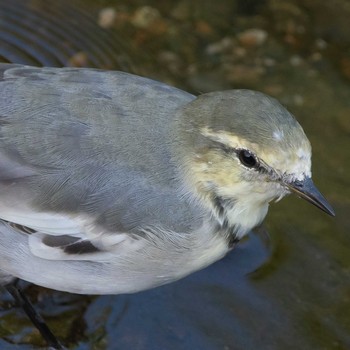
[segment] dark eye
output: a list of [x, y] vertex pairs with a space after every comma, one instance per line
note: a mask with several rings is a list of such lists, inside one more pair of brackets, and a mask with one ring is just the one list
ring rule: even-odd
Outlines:
[[252, 168], [256, 166], [257, 165], [257, 161], [254, 155], [250, 152], [246, 150], [241, 150], [238, 152], [238, 156], [241, 163], [245, 166], [249, 168]]

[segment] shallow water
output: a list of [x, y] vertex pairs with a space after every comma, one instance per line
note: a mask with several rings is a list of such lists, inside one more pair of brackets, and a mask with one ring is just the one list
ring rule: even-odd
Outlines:
[[[192, 1], [168, 2], [120, 1], [74, 2], [75, 11], [82, 11], [93, 20], [79, 20], [79, 26], [85, 28], [76, 34], [78, 39], [68, 44], [70, 51], [60, 50], [61, 61], [46, 59], [45, 47], [57, 49], [55, 40], [39, 46], [21, 46], [23, 62], [52, 65], [71, 64], [75, 65], [104, 66], [132, 71], [167, 82], [195, 93], [228, 88], [250, 88], [267, 92], [282, 101], [301, 123], [313, 146], [313, 179], [334, 208], [338, 216], [331, 218], [299, 198], [290, 197], [272, 205], [265, 223], [270, 236], [270, 243], [260, 234], [253, 234], [223, 260], [176, 283], [134, 295], [89, 297], [50, 291], [33, 286], [27, 287], [27, 292], [59, 338], [71, 349], [229, 349], [350, 349], [350, 343], [350, 185], [350, 82], [350, 30], [348, 24], [350, 9], [347, 1], [333, 1], [326, 4], [320, 1]], [[0, 303], [8, 309], [1, 312], [0, 327], [0, 349], [29, 349], [45, 345], [20, 310], [11, 307], [12, 300], [4, 294]], [[56, 13], [56, 21], [51, 26], [68, 28], [58, 42], [69, 42], [69, 27], [65, 25], [72, 14], [68, 3]], [[0, 35], [7, 38], [6, 52], [0, 53], [4, 60], [20, 59], [11, 53], [11, 37], [5, 20], [0, 25]], [[27, 6], [22, 13], [49, 14], [50, 10], [42, 1], [26, 1]], [[101, 30], [103, 38], [82, 47], [79, 35], [96, 37]], [[114, 20], [101, 22], [101, 10], [112, 5]], [[0, 18], [7, 15], [5, 0], [0, 2]], [[70, 59], [77, 53], [83, 53], [79, 61]], [[97, 25], [99, 20], [107, 29]], [[34, 34], [39, 26], [32, 26]], [[20, 30], [11, 28], [11, 34]], [[111, 54], [106, 45], [116, 53]]]

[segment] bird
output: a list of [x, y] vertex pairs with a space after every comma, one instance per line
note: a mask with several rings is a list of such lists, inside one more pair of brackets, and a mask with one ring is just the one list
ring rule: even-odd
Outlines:
[[302, 128], [293, 115], [275, 99], [260, 92], [242, 89], [206, 93], [196, 96], [161, 82], [123, 72], [84, 68], [62, 68], [34, 67], [15, 64], [0, 64], [0, 284], [5, 285], [20, 279], [51, 289], [80, 294], [110, 294], [133, 293], [173, 282], [207, 266], [222, 258], [234, 248], [236, 244], [265, 218], [270, 204], [293, 192], [333, 217], [335, 211], [313, 184], [311, 176], [311, 145]]

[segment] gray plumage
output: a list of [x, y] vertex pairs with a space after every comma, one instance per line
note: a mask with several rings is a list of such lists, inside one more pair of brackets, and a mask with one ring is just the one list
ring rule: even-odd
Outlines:
[[[79, 211], [98, 215], [97, 221], [113, 230], [130, 230], [143, 224], [155, 224], [162, 217], [164, 226], [185, 230], [190, 227], [180, 227], [184, 221], [178, 218], [185, 216], [189, 209], [179, 203], [177, 185], [174, 181], [175, 168], [171, 161], [171, 141], [175, 136], [169, 131], [175, 109], [193, 99], [191, 95], [151, 80], [123, 73], [103, 73], [96, 70], [63, 69], [59, 70], [47, 68], [41, 69], [17, 67], [6, 71], [0, 86], [1, 95], [0, 104], [1, 126], [0, 133], [1, 157], [7, 160], [0, 163], [0, 180], [17, 177], [16, 187], [21, 188], [21, 197], [23, 187], [30, 188], [31, 202], [37, 209], [62, 212]], [[6, 189], [11, 197], [16, 188]], [[165, 205], [158, 205], [160, 196]]]
[[[240, 90], [207, 94], [198, 98], [185, 92], [158, 82], [125, 73], [73, 68], [38, 68], [1, 64], [0, 69], [0, 254], [1, 273], [4, 281], [11, 275], [48, 287], [79, 293], [117, 293], [138, 291], [175, 280], [218, 260], [230, 250], [232, 239], [239, 238], [265, 217], [269, 201], [289, 192], [280, 184], [271, 184], [267, 177], [273, 170], [275, 178], [297, 168], [290, 176], [304, 176], [309, 174], [309, 144], [299, 124], [276, 100], [256, 92]], [[284, 159], [288, 152], [297, 152], [304, 145], [299, 165], [290, 161], [284, 168], [253, 172], [239, 164], [238, 157], [225, 155], [218, 145], [227, 141], [221, 141], [221, 132], [240, 136], [239, 142], [257, 143], [269, 150], [277, 149], [276, 158]], [[237, 192], [239, 183], [265, 182], [259, 188], [265, 197], [258, 198], [259, 206], [253, 205], [250, 212], [249, 202], [254, 203], [254, 197]], [[232, 162], [233, 188], [226, 186], [225, 174], [230, 177], [231, 172], [225, 162]], [[217, 164], [219, 173], [208, 180], [212, 166]], [[272, 133], [281, 131], [283, 142]], [[218, 203], [227, 203], [227, 208], [218, 208]], [[208, 154], [215, 158], [202, 161]]]

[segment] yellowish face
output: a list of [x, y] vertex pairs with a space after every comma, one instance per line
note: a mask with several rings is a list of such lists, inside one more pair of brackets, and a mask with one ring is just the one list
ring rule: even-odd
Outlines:
[[189, 160], [191, 172], [190, 181], [208, 205], [212, 205], [213, 198], [221, 198], [232, 202], [226, 213], [228, 220], [237, 227], [237, 235], [243, 235], [262, 221], [267, 212], [269, 202], [279, 199], [289, 193], [288, 189], [284, 186], [282, 181], [302, 180], [311, 176], [311, 148], [307, 138], [301, 144], [278, 148], [279, 142], [283, 142], [283, 136], [276, 131], [275, 135], [277, 148], [272, 149], [260, 142], [260, 144], [249, 141], [225, 131], [213, 131], [208, 128], [202, 128], [201, 134], [213, 142], [211, 146], [207, 146], [197, 151], [193, 158]]

